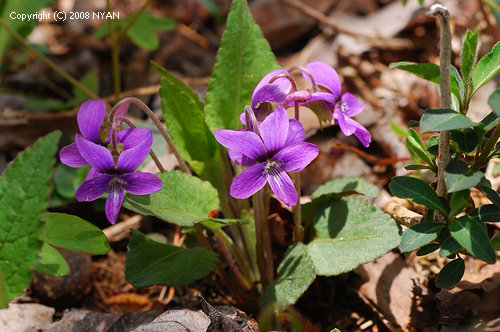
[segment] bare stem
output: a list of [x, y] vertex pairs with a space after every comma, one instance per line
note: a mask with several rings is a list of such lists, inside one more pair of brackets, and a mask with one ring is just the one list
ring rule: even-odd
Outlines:
[[95, 99], [99, 99], [99, 97], [95, 94], [73, 77], [52, 61], [36, 49], [27, 43], [24, 38], [8, 25], [4, 20], [0, 18], [0, 25], [9, 33], [19, 42], [30, 51], [33, 53], [43, 62], [49, 67], [69, 82], [74, 86], [79, 89], [90, 98]]
[[125, 36], [127, 32], [134, 23], [135, 23], [145, 10], [152, 0], [146, 0], [144, 4], [141, 7], [135, 14], [134, 16], [128, 23], [120, 32], [116, 39], [118, 43], [121, 43], [121, 41]]
[[177, 149], [167, 130], [165, 129], [163, 125], [153, 112], [149, 109], [150, 108], [139, 99], [135, 97], [128, 97], [123, 99], [114, 106], [112, 112], [124, 103], [133, 103], [140, 107], [153, 121], [166, 141], [179, 163], [181, 170], [188, 174], [192, 174], [189, 168]]
[[[429, 15], [437, 16], [440, 21], [441, 30], [440, 39], [440, 79], [441, 101], [441, 109], [447, 109], [451, 108], [450, 70], [451, 54], [451, 41], [450, 18], [447, 8], [439, 4], [434, 4], [428, 14]], [[437, 194], [440, 196], [445, 197], [447, 193], [447, 189], [445, 181], [445, 169], [450, 159], [450, 131], [440, 131], [440, 137], [439, 150], [438, 173]]]
[[[295, 223], [294, 232], [294, 242], [303, 242], [303, 227], [301, 223], [301, 206], [300, 202], [301, 192], [301, 175], [299, 171], [295, 176], [295, 184], [298, 196], [298, 201], [294, 209], [294, 225]], [[295, 115], [295, 119], [299, 122], [299, 104], [296, 100], [294, 103]]]
[[266, 196], [267, 188], [265, 187], [261, 190], [253, 195], [255, 227], [256, 231], [256, 244], [257, 262], [261, 279], [262, 287], [265, 288], [274, 278], [274, 271], [271, 240], [267, 222], [268, 213]]
[[[120, 96], [121, 88], [120, 65], [119, 60], [120, 47], [120, 43], [116, 38], [113, 20], [108, 20], [107, 23], [109, 32], [111, 47], [112, 70], [113, 84], [113, 89], [115, 100], [115, 102], [118, 102]], [[107, 11], [110, 12], [111, 8], [110, 0], [107, 0]]]

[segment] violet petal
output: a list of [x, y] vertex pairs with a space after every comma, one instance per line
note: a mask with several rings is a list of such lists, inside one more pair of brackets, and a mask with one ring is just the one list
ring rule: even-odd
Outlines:
[[308, 165], [318, 156], [319, 152], [319, 148], [315, 145], [307, 142], [297, 144], [286, 147], [277, 153], [272, 159], [279, 161], [281, 165], [280, 168], [287, 172], [300, 172]]
[[234, 150], [241, 153], [245, 155], [249, 158], [253, 160], [257, 160], [266, 154], [266, 150], [264, 144], [257, 134], [251, 131], [220, 130], [215, 130], [215, 136], [218, 142], [222, 145], [230, 150]]
[[288, 174], [284, 171], [279, 171], [281, 172], [274, 173], [267, 176], [267, 179], [269, 183], [271, 188], [275, 194], [285, 205], [290, 206], [295, 206], [298, 201], [298, 194]]
[[349, 92], [345, 92], [342, 96], [340, 104], [340, 109], [342, 107], [342, 103], [345, 103], [345, 107], [344, 114], [349, 117], [352, 117], [357, 115], [362, 112], [365, 107], [365, 104], [360, 103], [357, 97]]
[[356, 130], [356, 127], [352, 125], [353, 124], [347, 120], [352, 120], [346, 116], [341, 110], [338, 110], [337, 115], [337, 121], [341, 129], [345, 136], [349, 136], [353, 134]]
[[246, 169], [234, 179], [231, 185], [230, 190], [230, 195], [237, 199], [245, 199], [251, 196], [264, 187], [266, 183], [266, 177], [263, 173], [265, 163], [259, 163]]
[[311, 94], [311, 98], [309, 101], [309, 102], [316, 101], [321, 101], [319, 100], [325, 101], [333, 110], [336, 100], [335, 96], [331, 93], [327, 92], [315, 92]]
[[253, 95], [252, 102], [252, 109], [256, 109], [261, 103], [267, 102], [282, 103], [285, 99], [287, 97], [287, 93], [277, 84], [264, 84], [260, 89], [255, 91]]
[[287, 138], [288, 134], [289, 125], [288, 116], [286, 110], [282, 106], [278, 106], [273, 113], [266, 117], [266, 118], [259, 126], [260, 134], [264, 142], [266, 147], [269, 152], [273, 152], [278, 151], [283, 148]]
[[371, 142], [371, 135], [369, 131], [364, 127], [360, 124], [354, 120], [349, 118], [346, 118], [346, 122], [351, 126], [355, 128], [354, 134], [366, 148], [367, 147], [369, 146]]
[[108, 197], [106, 201], [105, 212], [108, 220], [111, 224], [115, 224], [121, 207], [124, 199], [124, 192], [125, 182], [121, 179], [119, 177], [115, 176], [110, 182], [108, 186]]
[[106, 148], [90, 141], [82, 138], [78, 135], [76, 135], [76, 143], [79, 151], [84, 159], [100, 173], [106, 173], [114, 171], [114, 163], [112, 155], [110, 151]]
[[101, 125], [106, 115], [106, 106], [103, 100], [89, 100], [81, 105], [77, 117], [77, 119], [80, 131], [85, 139], [95, 143], [101, 143], [100, 131]]
[[161, 180], [156, 176], [152, 174], [143, 172], [135, 172], [121, 175], [120, 178], [126, 181], [125, 190], [130, 193], [136, 195], [142, 195], [151, 194], [159, 191], [163, 188], [163, 184]]
[[94, 201], [105, 194], [107, 190], [108, 184], [113, 177], [113, 175], [101, 174], [89, 180], [84, 181], [77, 190], [75, 196], [78, 202]]
[[247, 157], [247, 156], [240, 152], [233, 149], [227, 151], [231, 160], [232, 161], [237, 164], [241, 166], [251, 166], [256, 164], [256, 161]]
[[[317, 84], [327, 89], [334, 94], [336, 100], [340, 98], [341, 90], [341, 85], [339, 77], [336, 71], [330, 66], [325, 63], [321, 62], [311, 62], [313, 63], [308, 63], [305, 67], [313, 76], [315, 79]], [[303, 77], [308, 81], [311, 82], [309, 76], [302, 72]]]
[[62, 163], [71, 167], [77, 168], [81, 167], [88, 166], [89, 164], [82, 156], [78, 149], [76, 143], [72, 143], [62, 148], [60, 152], [60, 159]]
[[303, 126], [301, 122], [295, 119], [289, 119], [289, 126], [288, 133], [286, 141], [284, 145], [285, 147], [291, 145], [299, 143], [304, 142], [305, 138], [305, 131]]
[[143, 162], [147, 157], [151, 150], [153, 141], [153, 136], [151, 130], [147, 130], [145, 138], [134, 147], [125, 150], [119, 155], [117, 166], [117, 170], [124, 173], [130, 173], [136, 170]]
[[94, 169], [96, 168], [91, 168], [87, 175], [86, 180], [90, 180], [96, 177], [101, 174], [96, 170]]
[[129, 149], [136, 146], [148, 138], [149, 133], [152, 132], [148, 129], [140, 128], [128, 128], [126, 129], [118, 132], [118, 135], [120, 142], [124, 144], [124, 149]]
[[[260, 89], [265, 85], [269, 84], [269, 81], [275, 77], [276, 76], [282, 74], [290, 74], [285, 70], [276, 70], [269, 73], [263, 77], [254, 90], [253, 94], [252, 95], [252, 100], [253, 100]], [[291, 88], [291, 84], [289, 80], [284, 78], [280, 78], [275, 81], [271, 84], [279, 86], [285, 93], [288, 93]]]

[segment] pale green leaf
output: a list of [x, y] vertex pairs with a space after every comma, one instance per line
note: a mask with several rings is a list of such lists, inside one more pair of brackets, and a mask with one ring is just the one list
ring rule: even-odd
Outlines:
[[183, 226], [191, 226], [199, 222], [210, 219], [209, 214], [213, 209], [218, 209], [219, 203], [217, 192], [211, 184], [193, 176], [177, 171], [173, 171], [157, 175], [163, 181], [163, 189], [155, 194], [138, 196], [127, 194], [124, 201], [124, 206], [129, 209], [141, 214], [155, 216], [168, 222]]
[[314, 217], [314, 226], [316, 233], [314, 240], [307, 245], [308, 254], [312, 261], [318, 275], [330, 276], [349, 271], [361, 264], [366, 263], [384, 254], [399, 244], [400, 238], [398, 228], [395, 222], [388, 216], [368, 202], [362, 199], [354, 197], [346, 197], [324, 203], [316, 211]]
[[42, 247], [40, 255], [41, 259], [38, 263], [34, 268], [36, 272], [44, 274], [55, 277], [61, 277], [69, 274], [70, 268], [65, 258], [54, 248], [46, 243], [44, 243]]
[[479, 60], [474, 71], [472, 78], [472, 91], [471, 96], [483, 85], [495, 76], [500, 70], [500, 42], [497, 42], [493, 47], [490, 53], [487, 54]]
[[7, 285], [7, 301], [11, 300], [16, 296], [23, 294], [23, 289], [29, 286], [32, 276], [30, 270], [39, 260], [38, 254], [42, 246], [41, 237], [44, 225], [41, 219], [48, 204], [48, 200], [51, 190], [51, 185], [50, 181], [54, 172], [54, 158], [60, 133], [55, 132], [39, 140], [33, 145], [17, 156], [16, 160], [8, 166], [0, 181], [0, 267]]
[[307, 253], [307, 247], [303, 244], [299, 242], [290, 247], [285, 254], [277, 270], [277, 277], [266, 289], [260, 300], [260, 306], [264, 307], [271, 304], [288, 305], [294, 305], [300, 297], [307, 289], [314, 280], [316, 275], [314, 269], [313, 264]]
[[62, 213], [52, 213], [45, 214], [42, 219], [46, 222], [46, 226], [43, 238], [45, 242], [53, 246], [92, 254], [106, 254], [110, 249], [106, 235], [96, 226], [76, 216]]
[[351, 176], [342, 177], [331, 180], [317, 188], [312, 195], [313, 199], [319, 198], [320, 196], [332, 194], [338, 195], [361, 194], [370, 197], [376, 197], [379, 191], [379, 189], [374, 185], [363, 179], [363, 178]]

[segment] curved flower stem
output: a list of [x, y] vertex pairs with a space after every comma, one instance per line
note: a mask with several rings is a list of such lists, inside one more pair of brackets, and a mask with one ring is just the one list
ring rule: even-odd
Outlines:
[[4, 20], [0, 18], [0, 25], [20, 43], [30, 51], [36, 55], [40, 60], [62, 77], [72, 84], [74, 86], [79, 89], [90, 98], [95, 99], [99, 99], [99, 97], [94, 93], [69, 74], [56, 64], [35, 48], [26, 42], [26, 40], [7, 24]]
[[316, 81], [316, 80], [309, 70], [302, 66], [293, 66], [288, 69], [289, 74], [290, 73], [292, 73], [294, 71], [299, 71], [304, 73], [310, 78], [311, 82], [312, 90], [313, 92], [317, 92], [318, 91], [318, 87]]
[[[294, 232], [294, 242], [303, 242], [303, 235], [304, 237], [303, 227], [301, 223], [301, 205], [300, 201], [301, 193], [301, 175], [299, 171], [295, 176], [295, 184], [298, 195], [298, 201], [294, 209], [294, 225], [295, 223]], [[295, 120], [299, 121], [299, 103], [294, 101], [295, 116]]]
[[[152, 149], [151, 148], [150, 155], [151, 157], [157, 167], [161, 173], [165, 172], [165, 170], [163, 166], [156, 155]], [[132, 128], [136, 128], [136, 127], [130, 120], [125, 117], [121, 116], [117, 116], [116, 119], [125, 123], [130, 127]], [[117, 135], [112, 131], [112, 142], [113, 140], [113, 135]], [[114, 125], [115, 121], [114, 123], [113, 121], [113, 127]]]
[[188, 174], [192, 174], [189, 168], [177, 149], [173, 141], [161, 122], [156, 116], [149, 108], [146, 104], [139, 99], [135, 97], [128, 97], [123, 99], [114, 106], [110, 114], [110, 118], [112, 119], [114, 114], [120, 105], [124, 103], [128, 103], [132, 102], [138, 106], [151, 118], [158, 129], [166, 141], [179, 163], [181, 170]]
[[[451, 36], [449, 12], [446, 7], [439, 4], [434, 4], [428, 14], [429, 15], [437, 16], [439, 19], [441, 24], [440, 45], [440, 79], [441, 101], [441, 109], [447, 109], [451, 108], [450, 70], [451, 54]], [[441, 131], [440, 133], [438, 171], [437, 194], [442, 197], [446, 197], [447, 189], [445, 179], [445, 169], [450, 159], [450, 140], [451, 136], [449, 131]], [[438, 221], [444, 222], [444, 218], [438, 218]]]

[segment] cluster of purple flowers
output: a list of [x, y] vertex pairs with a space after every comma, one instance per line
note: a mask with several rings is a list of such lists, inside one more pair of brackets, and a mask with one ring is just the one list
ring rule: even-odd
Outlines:
[[[112, 126], [111, 135], [116, 137], [115, 143], [109, 138], [104, 141], [101, 137], [103, 123], [106, 116], [106, 106], [104, 102], [99, 100], [90, 100], [81, 105], [77, 118], [81, 135], [76, 135], [75, 142], [61, 149], [60, 156], [61, 162], [72, 167], [79, 167], [92, 166], [87, 178], [78, 189], [76, 193], [76, 198], [79, 202], [96, 200], [108, 192], [105, 211], [107, 218], [113, 225], [116, 221], [124, 198], [125, 190], [132, 194], [139, 195], [151, 194], [162, 189], [163, 185], [160, 179], [152, 174], [135, 171], [146, 158], [152, 148], [153, 136], [150, 129], [130, 128], [118, 132], [116, 126]], [[115, 121], [120, 121], [118, 117]]]
[[365, 105], [360, 103], [355, 96], [347, 92], [341, 96], [342, 89], [339, 77], [333, 68], [322, 62], [311, 62], [303, 68], [302, 75], [312, 86], [312, 91], [304, 90], [297, 90], [295, 83], [287, 70], [277, 70], [269, 73], [262, 79], [253, 92], [251, 110], [243, 113], [240, 118], [244, 125], [244, 129], [236, 130], [216, 130], [215, 135], [218, 142], [228, 149], [230, 159], [236, 164], [249, 167], [234, 179], [230, 189], [231, 196], [237, 199], [245, 199], [259, 191], [268, 183], [277, 197], [288, 206], [295, 206], [298, 201], [298, 194], [287, 172], [300, 172], [318, 156], [319, 150], [316, 145], [305, 142], [305, 133], [302, 125], [298, 120], [288, 118], [285, 108], [296, 105], [303, 105], [319, 111], [328, 122], [335, 118], [345, 136], [355, 135], [366, 148], [371, 143], [371, 136], [367, 129], [351, 118], [364, 110]]

